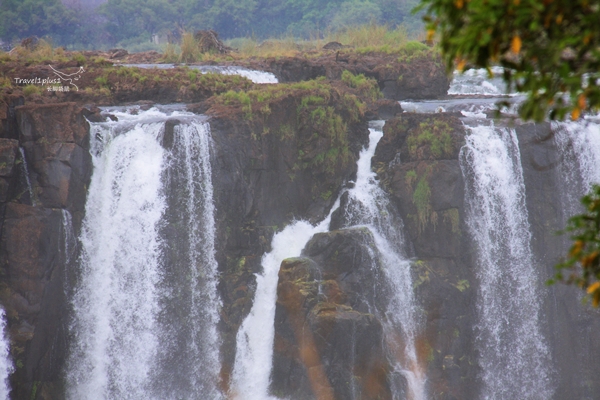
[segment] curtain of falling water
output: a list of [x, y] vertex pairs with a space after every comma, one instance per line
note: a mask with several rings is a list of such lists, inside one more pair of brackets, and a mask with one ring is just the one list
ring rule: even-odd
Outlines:
[[466, 183], [467, 223], [478, 248], [478, 270], [479, 290], [477, 302], [479, 331], [477, 341], [482, 371], [482, 399], [549, 399], [553, 395], [551, 357], [541, 326], [542, 280], [538, 275], [530, 247], [531, 238], [525, 201], [525, 194], [519, 149], [516, 135], [513, 129], [497, 128], [492, 125], [472, 127], [460, 155], [461, 166]]
[[[72, 326], [73, 339], [67, 375], [68, 397], [72, 399], [218, 399], [218, 346], [216, 334], [218, 299], [216, 294], [214, 248], [214, 212], [210, 164], [210, 138], [208, 125], [194, 120], [175, 126], [171, 146], [166, 149], [162, 146], [167, 115], [155, 109], [134, 115], [116, 112], [120, 122], [92, 124], [90, 136], [94, 170], [89, 190], [81, 237], [82, 251], [79, 283], [73, 299], [74, 319]], [[194, 119], [189, 113], [174, 114], [179, 117]]]

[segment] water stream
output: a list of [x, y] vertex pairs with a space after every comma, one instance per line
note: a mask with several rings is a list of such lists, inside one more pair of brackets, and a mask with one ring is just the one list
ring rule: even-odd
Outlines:
[[[418, 359], [414, 341], [420, 329], [416, 308], [410, 265], [405, 253], [405, 240], [403, 236], [403, 223], [389, 203], [387, 195], [378, 184], [375, 173], [371, 169], [371, 161], [379, 141], [383, 136], [382, 124], [370, 127], [369, 146], [361, 152], [358, 163], [357, 177], [354, 187], [348, 191], [349, 199], [345, 217], [348, 226], [367, 226], [373, 234], [377, 248], [382, 257], [387, 282], [392, 288], [384, 322], [388, 344], [391, 348], [400, 347], [401, 357], [395, 360], [395, 368], [404, 376], [408, 383], [408, 397], [413, 400], [422, 400], [426, 399], [425, 382], [425, 373]], [[401, 340], [397, 339], [397, 334], [401, 335]]]
[[566, 198], [564, 202], [568, 215], [573, 215], [581, 211], [581, 206], [579, 200], [582, 196], [590, 191], [592, 184], [600, 184], [600, 124], [597, 119], [583, 118], [579, 121], [559, 122], [553, 122], [552, 127], [555, 134], [554, 139], [563, 158], [561, 165], [561, 173], [565, 186], [563, 193]]
[[[425, 377], [416, 354], [415, 339], [418, 329], [410, 266], [403, 252], [404, 240], [402, 234], [403, 225], [400, 219], [394, 219], [385, 194], [375, 179], [375, 173], [371, 171], [371, 163], [377, 144], [383, 135], [381, 122], [370, 127], [369, 145], [359, 155], [357, 177], [354, 187], [349, 190], [349, 201], [345, 214], [346, 226], [367, 226], [371, 229], [378, 249], [383, 258], [386, 275], [393, 293], [386, 311], [386, 334], [390, 347], [400, 347], [401, 357], [395, 360], [394, 366], [405, 378], [408, 383], [409, 398], [413, 400], [425, 400]], [[333, 213], [340, 205], [339, 198], [325, 219], [315, 227], [304, 221], [296, 221], [275, 235], [272, 242], [272, 251], [264, 256], [261, 263], [265, 271], [257, 276], [257, 289], [252, 309], [237, 334], [237, 350], [232, 381], [232, 393], [237, 399], [260, 400], [271, 399], [268, 393], [272, 365], [275, 309], [278, 272], [282, 261], [286, 258], [299, 256], [306, 243], [314, 234], [327, 231]], [[403, 340], [395, 340], [399, 333]]]
[[24, 149], [21, 147], [19, 147], [20, 155], [21, 155], [23, 172], [25, 178], [26, 184], [30, 198], [31, 204], [36, 207], [36, 199], [35, 199], [30, 179], [29, 174], [28, 164], [27, 163]]
[[[210, 73], [216, 73], [226, 75], [238, 75], [250, 79], [253, 83], [262, 84], [271, 84], [278, 83], [278, 79], [273, 73], [262, 71], [249, 69], [237, 66], [221, 66], [199, 65], [186, 65], [187, 68], [198, 70], [203, 74]], [[150, 68], [165, 69], [171, 69], [175, 68], [175, 64], [123, 64], [124, 67]]]
[[[94, 168], [87, 201], [81, 236], [82, 254], [80, 261], [81, 276], [73, 298], [74, 319], [71, 329], [75, 336], [70, 356], [67, 377], [69, 399], [145, 399], [218, 398], [218, 347], [215, 329], [219, 301], [216, 294], [216, 263], [214, 259], [214, 223], [210, 166], [210, 138], [208, 124], [192, 114], [154, 108], [136, 115], [120, 110], [110, 110], [120, 121], [91, 124], [91, 150]], [[183, 122], [172, 129], [172, 146], [162, 146], [168, 139], [164, 123], [172, 116]], [[179, 215], [179, 220], [165, 220], [165, 215]], [[171, 185], [177, 186], [179, 190], [171, 191]]]
[[274, 326], [276, 295], [278, 280], [278, 274], [281, 263], [284, 259], [298, 256], [306, 244], [314, 234], [327, 231], [332, 213], [339, 205], [339, 200], [333, 207], [328, 216], [316, 226], [304, 221], [295, 221], [273, 236], [272, 251], [264, 255], [262, 259], [263, 273], [256, 276], [257, 282], [257, 288], [252, 308], [249, 314], [242, 324], [237, 334], [237, 340], [236, 355], [232, 379], [232, 393], [235, 398], [242, 400], [264, 400], [273, 398], [268, 395], [269, 382], [271, 373], [274, 336]]
[[0, 308], [0, 377], [2, 377], [0, 384], [0, 400], [9, 400], [11, 390], [9, 382], [9, 377], [14, 371], [14, 366], [11, 359], [9, 350], [10, 343], [6, 329], [6, 318], [4, 309]]
[[543, 303], [542, 280], [530, 248], [531, 236], [525, 200], [525, 191], [517, 138], [514, 129], [498, 128], [493, 125], [480, 125], [469, 128], [465, 146], [461, 149], [460, 162], [466, 184], [467, 222], [477, 247], [478, 263], [477, 276], [479, 283], [477, 304], [478, 316], [477, 348], [480, 354], [481, 377], [483, 385], [482, 399], [549, 399], [553, 395], [551, 358], [546, 339], [543, 334], [541, 308]]

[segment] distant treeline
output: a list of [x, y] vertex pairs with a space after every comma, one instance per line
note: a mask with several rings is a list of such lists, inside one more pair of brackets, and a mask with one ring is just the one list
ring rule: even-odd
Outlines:
[[149, 43], [154, 35], [176, 39], [181, 32], [202, 29], [214, 29], [222, 38], [251, 37], [261, 39], [286, 35], [302, 38], [314, 37], [329, 31], [336, 31], [348, 26], [369, 23], [385, 24], [392, 27], [404, 24], [409, 30], [420, 27], [420, 18], [410, 13], [419, 0], [335, 0], [331, 1], [315, 0], [108, 0], [96, 8], [86, 7], [86, 0], [71, 0], [63, 2], [59, 0], [0, 0], [0, 38], [5, 42], [10, 43], [29, 36], [50, 37], [55, 45], [79, 48], [102, 48], [143, 43]]

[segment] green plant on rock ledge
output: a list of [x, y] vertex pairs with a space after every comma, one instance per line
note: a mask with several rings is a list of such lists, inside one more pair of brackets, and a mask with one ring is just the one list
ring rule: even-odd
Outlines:
[[449, 222], [451, 225], [451, 229], [452, 233], [460, 235], [461, 233], [459, 225], [460, 221], [459, 210], [456, 208], [450, 208], [452, 209], [448, 209], [441, 212], [442, 214], [443, 219], [445, 222]]
[[361, 96], [365, 97], [373, 101], [383, 97], [376, 80], [372, 78], [368, 78], [361, 74], [355, 75], [348, 70], [344, 70], [341, 77], [342, 81], [346, 83], [350, 87], [356, 89], [360, 92]]
[[420, 123], [418, 129], [411, 132], [406, 141], [409, 153], [415, 159], [418, 155], [418, 149], [427, 145], [431, 154], [435, 158], [439, 158], [443, 156], [451, 156], [453, 149], [453, 143], [451, 133], [452, 129], [448, 123], [438, 120], [431, 119]]
[[433, 220], [430, 200], [431, 192], [427, 179], [426, 174], [423, 175], [419, 181], [413, 193], [412, 200], [417, 209], [417, 224], [419, 233], [423, 232], [430, 220]]

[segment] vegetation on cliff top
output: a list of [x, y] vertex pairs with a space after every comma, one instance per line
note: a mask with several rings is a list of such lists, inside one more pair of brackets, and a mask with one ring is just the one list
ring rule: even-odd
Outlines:
[[[163, 102], [197, 102], [205, 100], [214, 94], [222, 93], [231, 90], [246, 90], [254, 85], [251, 81], [241, 76], [212, 73], [204, 74], [198, 71], [183, 67], [171, 69], [147, 69], [107, 65], [103, 59], [87, 58], [83, 57], [83, 70], [75, 87], [66, 82], [47, 84], [36, 83], [27, 85], [19, 83], [14, 79], [57, 78], [48, 65], [29, 65], [31, 62], [9, 61], [0, 62], [0, 97], [25, 95], [28, 101], [38, 103], [63, 102], [67, 101], [92, 102], [101, 105], [143, 100]], [[79, 70], [79, 58], [77, 55], [65, 61], [59, 61], [53, 64], [59, 70], [66, 73], [73, 73]]]
[[[354, 89], [339, 81], [329, 81], [324, 78], [314, 80], [294, 83], [273, 85], [258, 85], [247, 91], [229, 91], [215, 96], [207, 102], [211, 106], [207, 114], [217, 116], [239, 117], [243, 123], [248, 124], [253, 140], [260, 141], [264, 137], [273, 135], [282, 141], [288, 141], [290, 145], [297, 147], [297, 152], [288, 160], [290, 169], [289, 176], [292, 181], [299, 170], [311, 170], [323, 172], [328, 176], [334, 176], [339, 166], [345, 166], [352, 161], [349, 136], [349, 125], [363, 121], [369, 99], [361, 98], [360, 89]], [[347, 79], [359, 82], [363, 85], [363, 90], [370, 96], [377, 85], [375, 81], [364, 77], [348, 76]], [[332, 196], [331, 190], [312, 194], [327, 200]]]

